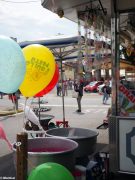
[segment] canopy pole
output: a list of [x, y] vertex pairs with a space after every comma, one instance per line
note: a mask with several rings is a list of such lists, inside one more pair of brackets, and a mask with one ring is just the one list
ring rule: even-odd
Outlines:
[[40, 97], [38, 97], [39, 110], [38, 110], [39, 122], [40, 120], [40, 106], [41, 108], [40, 103]]
[[63, 74], [62, 65], [62, 61], [61, 48], [60, 49], [60, 55], [61, 69], [61, 77], [62, 91], [62, 100], [63, 114], [63, 127], [66, 127], [65, 118], [65, 109], [64, 96], [64, 91], [63, 78]]

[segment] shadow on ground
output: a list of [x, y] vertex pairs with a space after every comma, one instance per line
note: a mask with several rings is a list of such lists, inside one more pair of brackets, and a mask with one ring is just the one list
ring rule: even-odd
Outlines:
[[15, 178], [16, 173], [14, 163], [14, 157], [13, 153], [11, 153], [7, 155], [0, 158], [0, 177], [10, 177], [8, 178], [12, 177], [12, 180], [14, 176]]

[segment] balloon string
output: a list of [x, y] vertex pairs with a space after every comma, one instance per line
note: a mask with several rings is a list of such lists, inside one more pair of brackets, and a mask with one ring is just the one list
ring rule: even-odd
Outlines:
[[16, 107], [15, 98], [17, 98], [15, 95], [11, 94], [11, 98], [14, 106], [15, 113], [15, 117], [17, 121], [17, 123], [18, 128], [17, 128], [19, 132], [20, 124], [18, 120], [17, 120], [17, 116], [18, 112]]
[[34, 97], [33, 97], [30, 104], [28, 112], [28, 116], [29, 115], [31, 107], [33, 103], [34, 99]]
[[25, 122], [26, 116], [25, 112], [27, 103], [27, 97], [25, 100], [24, 106], [24, 110], [23, 123], [23, 132], [25, 129]]
[[[34, 100], [34, 97], [33, 97], [30, 104], [30, 108], [31, 108]], [[30, 109], [29, 110], [30, 112]]]
[[15, 115], [17, 115], [17, 110], [15, 100], [15, 95], [11, 94], [12, 101], [14, 106], [15, 111]]
[[[25, 99], [24, 110], [23, 123], [23, 130], [25, 130], [25, 120], [28, 120], [25, 113], [26, 108], [27, 104], [27, 102], [28, 98]], [[34, 100], [34, 98], [32, 98], [31, 102], [29, 107], [28, 114], [30, 113], [31, 106]]]

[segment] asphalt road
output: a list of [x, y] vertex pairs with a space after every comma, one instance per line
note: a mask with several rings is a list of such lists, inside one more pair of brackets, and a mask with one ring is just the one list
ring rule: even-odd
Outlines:
[[[69, 121], [69, 126], [72, 127], [79, 127], [92, 129], [96, 129], [103, 121], [107, 113], [107, 111], [110, 106], [111, 101], [109, 98], [108, 103], [110, 105], [103, 105], [102, 102], [102, 96], [95, 93], [84, 93], [84, 95], [82, 99], [82, 111], [83, 112], [79, 113], [76, 112], [77, 108], [77, 104], [76, 99], [72, 98], [70, 93], [69, 95], [64, 97], [65, 113], [65, 120]], [[24, 114], [22, 113], [20, 114], [14, 115], [6, 117], [0, 117], [0, 122], [3, 126], [7, 136], [11, 143], [15, 142], [16, 138], [16, 134], [19, 132], [22, 132], [23, 128]], [[46, 106], [51, 108], [51, 110], [46, 112], [46, 114], [53, 115], [56, 117], [51, 121], [54, 122], [58, 120], [63, 120], [63, 111], [62, 98], [57, 96], [56, 95], [55, 93], [51, 93], [43, 98], [41, 98], [49, 103], [43, 104], [40, 105], [42, 106]], [[108, 129], [104, 130], [96, 130], [99, 131], [98, 142], [103, 143], [108, 143]], [[4, 97], [4, 99], [0, 100], [0, 106], [4, 109], [12, 108], [12, 104], [8, 99], [7, 97]], [[4, 141], [0, 140], [1, 141], [0, 156], [6, 155], [10, 152], [7, 145]], [[25, 100], [22, 96], [20, 100], [19, 99], [19, 104], [23, 103], [24, 105], [25, 101]], [[31, 99], [26, 103], [29, 105], [33, 102], [38, 101], [36, 100]], [[32, 106], [38, 106], [38, 103], [33, 103]]]
[[[96, 129], [97, 127], [98, 126], [103, 123], [103, 119], [106, 117], [107, 111], [110, 106], [111, 102], [111, 100], [108, 101], [108, 105], [103, 105], [102, 102], [102, 96], [95, 93], [84, 93], [84, 95], [82, 99], [82, 111], [83, 112], [79, 113], [76, 112], [77, 108], [77, 104], [76, 99], [75, 99], [71, 97], [71, 93], [70, 91], [69, 95], [64, 97], [65, 113], [65, 118], [69, 123], [70, 127], [78, 127], [91, 129], [95, 129], [99, 132], [99, 134], [97, 140], [98, 143], [103, 143], [108, 144], [108, 129]], [[7, 136], [10, 142], [13, 143], [16, 141], [16, 134], [23, 131], [24, 114], [22, 113], [20, 114], [14, 115], [6, 117], [0, 117], [0, 122], [3, 126]], [[53, 115], [56, 117], [51, 121], [54, 122], [57, 120], [63, 120], [63, 110], [62, 99], [61, 97], [57, 97], [55, 92], [51, 92], [53, 93], [46, 95], [43, 99], [49, 103], [47, 103], [40, 106], [46, 106], [51, 108], [51, 110], [47, 112], [46, 113], [46, 114]], [[0, 177], [5, 175], [4, 174], [4, 169], [10, 167], [8, 167], [11, 162], [13, 165], [13, 159], [12, 152], [13, 151], [9, 150], [8, 146], [5, 141], [4, 141], [0, 139]], [[5, 95], [4, 99], [0, 100], [0, 109], [5, 109], [12, 108], [12, 104]], [[14, 175], [15, 171], [14, 167], [12, 167], [11, 171], [6, 172], [6, 176], [10, 176]], [[21, 103], [25, 104], [25, 100], [22, 96], [20, 100], [19, 99], [19, 104]], [[29, 99], [27, 103], [29, 106], [33, 100], [33, 99]], [[38, 106], [38, 103], [33, 103], [32, 106]], [[4, 159], [5, 163], [3, 165], [2, 163]]]

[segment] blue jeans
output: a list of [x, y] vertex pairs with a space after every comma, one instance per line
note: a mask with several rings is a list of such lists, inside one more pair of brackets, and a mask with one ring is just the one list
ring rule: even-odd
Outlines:
[[109, 94], [105, 93], [103, 95], [103, 103], [106, 103], [109, 97]]

